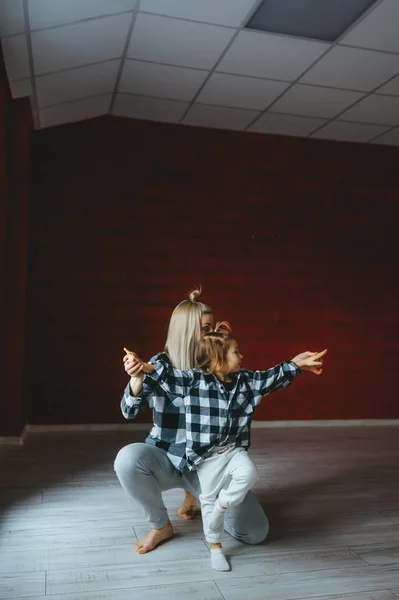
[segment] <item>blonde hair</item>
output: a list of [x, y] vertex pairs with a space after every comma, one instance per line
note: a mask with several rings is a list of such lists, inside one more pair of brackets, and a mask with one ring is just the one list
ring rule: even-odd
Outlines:
[[196, 366], [206, 374], [213, 374], [221, 371], [225, 368], [227, 361], [227, 354], [233, 339], [231, 326], [228, 322], [224, 321], [217, 323], [213, 332], [206, 334], [203, 338], [199, 340], [196, 351]]
[[201, 319], [204, 314], [212, 314], [212, 309], [207, 305], [199, 301], [202, 290], [195, 288], [189, 295], [189, 299], [181, 302], [176, 306], [171, 316], [165, 347], [165, 351], [169, 357], [173, 366], [183, 370], [192, 369], [195, 365], [195, 355], [196, 347], [201, 337]]

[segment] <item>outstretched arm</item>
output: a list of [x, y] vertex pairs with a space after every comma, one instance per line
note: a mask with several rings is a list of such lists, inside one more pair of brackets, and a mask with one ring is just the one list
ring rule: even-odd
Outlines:
[[305, 352], [298, 355], [291, 361], [282, 363], [266, 371], [246, 371], [253, 391], [256, 392], [254, 400], [255, 404], [259, 403], [262, 397], [272, 392], [278, 391], [288, 386], [298, 374], [299, 376], [302, 370], [307, 370], [316, 374], [321, 374], [323, 365], [322, 357], [328, 350], [321, 352]]
[[327, 353], [327, 349], [320, 352], [313, 352], [307, 351], [302, 353], [298, 355], [294, 358], [292, 360], [301, 370], [305, 370], [313, 373], [317, 375], [321, 375], [323, 368], [323, 356]]

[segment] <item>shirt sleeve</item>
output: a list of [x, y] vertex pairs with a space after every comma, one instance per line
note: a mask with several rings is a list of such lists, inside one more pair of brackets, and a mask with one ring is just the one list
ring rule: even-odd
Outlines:
[[[133, 396], [129, 382], [124, 391], [120, 405], [123, 416], [127, 419], [135, 419], [148, 405], [148, 400], [152, 395], [157, 383], [149, 381], [146, 386], [143, 384], [143, 389], [139, 396]], [[155, 364], [157, 360], [161, 360], [167, 364], [168, 356], [163, 353], [156, 355], [149, 360], [150, 364]]]
[[159, 386], [170, 398], [177, 405], [182, 406], [182, 398], [188, 395], [192, 386], [194, 379], [194, 374], [193, 370], [184, 371], [177, 369], [161, 358], [154, 363], [155, 367], [153, 373], [145, 375], [143, 383], [143, 393], [148, 396], [148, 390], [153, 390]]
[[301, 375], [301, 370], [296, 364], [291, 361], [287, 362], [284, 362], [267, 370], [250, 371], [246, 370], [244, 372], [254, 393], [254, 400], [256, 406], [259, 403], [262, 398], [270, 393], [278, 391], [290, 385], [296, 376]]
[[148, 402], [146, 398], [138, 397], [133, 396], [131, 392], [130, 383], [128, 383], [124, 391], [121, 402], [121, 409], [123, 416], [127, 419], [134, 419], [148, 406]]

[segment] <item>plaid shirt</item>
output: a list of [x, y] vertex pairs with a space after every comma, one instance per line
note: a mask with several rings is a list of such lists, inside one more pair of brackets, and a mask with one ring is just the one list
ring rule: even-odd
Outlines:
[[[173, 404], [163, 390], [158, 386], [154, 380], [147, 380], [139, 397], [133, 397], [129, 383], [126, 387], [121, 402], [121, 409], [125, 419], [135, 419], [148, 405], [153, 411], [153, 426], [145, 441], [160, 448], [179, 472], [183, 472], [186, 465], [185, 453], [186, 449], [186, 420], [184, 406], [177, 406]], [[149, 362], [154, 364], [160, 359], [165, 366], [171, 366], [168, 356], [164, 353], [153, 356]]]
[[205, 458], [212, 446], [225, 446], [232, 445], [250, 448], [250, 426], [255, 409], [265, 395], [287, 387], [301, 371], [293, 362], [285, 362], [265, 371], [253, 371], [242, 369], [234, 378], [232, 389], [227, 389], [216, 376], [203, 374], [198, 368], [184, 371], [175, 368], [161, 358], [155, 365], [155, 371], [144, 378], [144, 389], [153, 390], [155, 382], [162, 388], [172, 404], [178, 408], [184, 407], [186, 414], [186, 432], [187, 438], [186, 455], [187, 463], [191, 469]]

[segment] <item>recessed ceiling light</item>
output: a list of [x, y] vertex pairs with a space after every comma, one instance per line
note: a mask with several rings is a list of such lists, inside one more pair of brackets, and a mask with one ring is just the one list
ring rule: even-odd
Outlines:
[[245, 27], [259, 31], [283, 34], [299, 37], [333, 42], [343, 34], [376, 0], [264, 0]]

